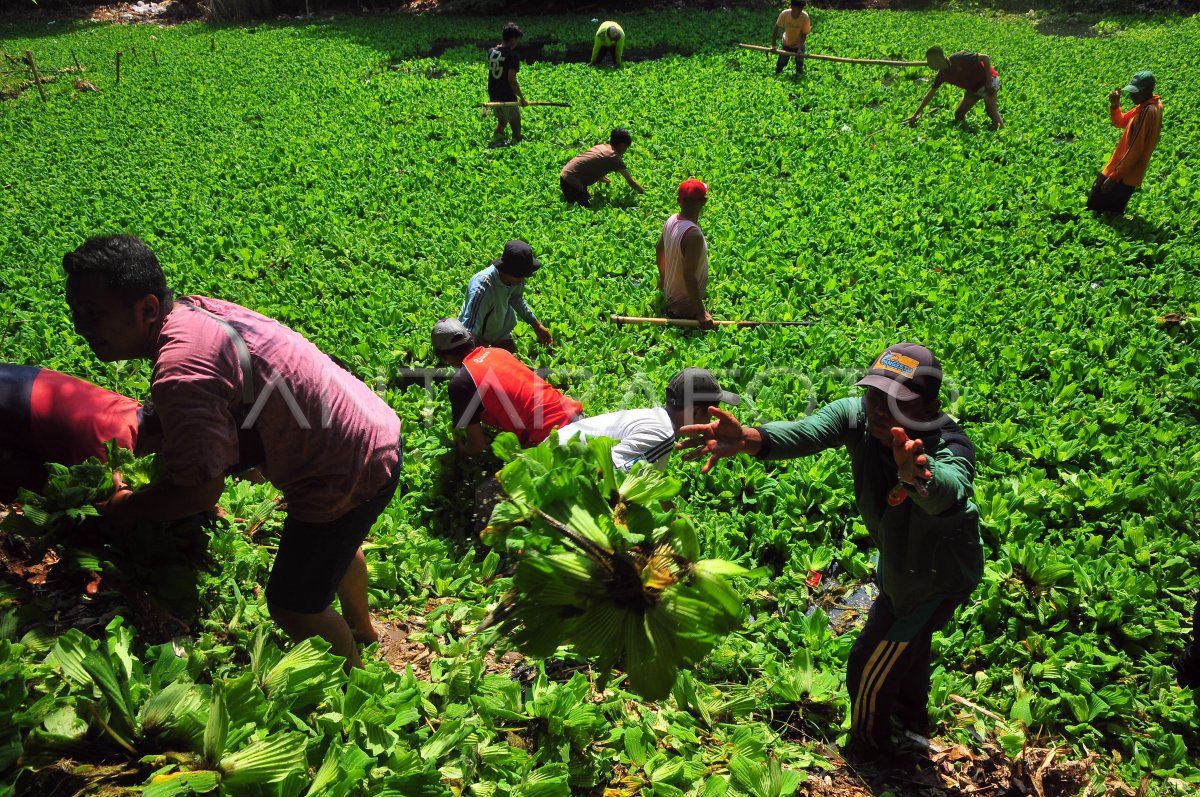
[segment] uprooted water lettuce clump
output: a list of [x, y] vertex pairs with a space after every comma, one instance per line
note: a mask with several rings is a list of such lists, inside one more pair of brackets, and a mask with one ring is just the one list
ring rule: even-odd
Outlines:
[[495, 509], [483, 537], [489, 545], [519, 553], [512, 584], [489, 619], [522, 653], [545, 658], [566, 645], [597, 664], [602, 688], [614, 666], [627, 674], [630, 688], [649, 699], [661, 699], [670, 692], [680, 669], [695, 664], [743, 620], [742, 599], [725, 578], [747, 572], [735, 563], [714, 559], [702, 560], [694, 525], [671, 502], [679, 494], [680, 482], [648, 467], [627, 474], [614, 468], [611, 457], [612, 441], [601, 438], [559, 446], [552, 440], [536, 448], [519, 452], [511, 435], [497, 440], [496, 453], [509, 462], [497, 476], [510, 498]]

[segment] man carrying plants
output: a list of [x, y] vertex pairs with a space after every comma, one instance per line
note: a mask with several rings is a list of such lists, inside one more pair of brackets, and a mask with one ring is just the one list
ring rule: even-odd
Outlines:
[[795, 58], [797, 75], [804, 75], [804, 56], [807, 36], [811, 30], [811, 23], [809, 15], [805, 10], [807, 0], [791, 0], [790, 7], [780, 13], [773, 28], [771, 49], [776, 49], [780, 31], [784, 31], [781, 50], [796, 54], [795, 56], [779, 55], [775, 69], [775, 75], [781, 74], [790, 58]]
[[905, 729], [928, 736], [931, 636], [949, 621], [956, 607], [965, 602], [983, 576], [983, 554], [973, 496], [974, 448], [960, 427], [942, 412], [938, 396], [942, 379], [941, 364], [925, 346], [905, 342], [885, 349], [858, 385], [866, 387], [865, 396], [837, 399], [803, 420], [745, 428], [728, 412], [714, 407], [715, 422], [679, 429], [686, 460], [709, 455], [701, 472], [708, 472], [719, 458], [745, 453], [763, 459], [786, 459], [810, 455], [832, 447], [844, 447], [850, 456], [857, 506], [879, 554], [877, 576], [880, 593], [848, 657], [847, 681], [852, 711], [852, 752], [863, 759], [893, 755], [892, 719]]
[[631, 134], [623, 128], [616, 128], [611, 131], [609, 143], [597, 145], [571, 159], [560, 172], [560, 187], [564, 200], [569, 204], [576, 204], [589, 208], [590, 198], [588, 187], [597, 182], [609, 184], [608, 174], [615, 172], [620, 173], [630, 187], [641, 194], [645, 189], [633, 178], [623, 160], [623, 155], [631, 145]]
[[662, 407], [617, 411], [577, 421], [559, 429], [559, 442], [564, 443], [576, 436], [584, 442], [593, 437], [607, 437], [618, 441], [611, 454], [615, 467], [628, 473], [637, 462], [645, 462], [660, 470], [665, 468], [672, 452], [680, 428], [710, 422], [712, 405], [719, 403], [738, 405], [741, 397], [731, 392], [722, 390], [716, 378], [708, 370], [688, 367], [676, 375], [666, 389], [665, 403]]
[[984, 102], [985, 109], [995, 129], [1004, 128], [1003, 120], [998, 110], [997, 95], [1000, 84], [997, 71], [993, 68], [988, 55], [971, 52], [957, 52], [947, 58], [941, 48], [935, 46], [928, 49], [925, 57], [928, 64], [938, 70], [934, 82], [911, 117], [904, 122], [913, 127], [923, 110], [944, 83], [963, 89], [964, 95], [955, 113], [955, 121], [959, 123], [964, 121], [967, 113], [981, 98]]
[[708, 253], [706, 240], [698, 225], [698, 219], [707, 202], [707, 185], [698, 179], [690, 178], [680, 185], [676, 196], [680, 210], [666, 221], [656, 247], [656, 256], [659, 275], [658, 286], [663, 295], [666, 315], [671, 318], [697, 319], [702, 330], [716, 328], [712, 317], [705, 308], [708, 274]]
[[[488, 51], [488, 94], [490, 102], [519, 102], [521, 107], [528, 105], [526, 99], [518, 84], [517, 76], [520, 66], [520, 58], [516, 50], [523, 35], [521, 28], [510, 21], [502, 28], [502, 41]], [[493, 144], [503, 143], [506, 127], [511, 124], [512, 130], [512, 143], [519, 143], [521, 139], [521, 116], [520, 107], [496, 107], [497, 124], [493, 134]]]
[[1160, 138], [1162, 123], [1162, 105], [1159, 96], [1154, 94], [1155, 78], [1151, 71], [1139, 71], [1123, 89], [1136, 105], [1127, 113], [1122, 112], [1120, 102], [1121, 89], [1114, 89], [1109, 95], [1110, 117], [1113, 125], [1123, 130], [1116, 149], [1095, 181], [1088, 197], [1087, 208], [1095, 212], [1123, 214], [1134, 191], [1141, 185], [1152, 154]]
[[525, 301], [523, 293], [526, 279], [541, 267], [528, 243], [522, 240], [511, 240], [506, 243], [501, 257], [474, 275], [469, 282], [464, 303], [460, 311], [459, 320], [481, 345], [499, 347], [515, 354], [516, 349], [512, 336], [518, 316], [533, 328], [540, 344], [549, 348], [554, 343], [551, 333], [536, 317]]
[[448, 387], [455, 429], [465, 429], [465, 437], [458, 442], [457, 449], [464, 457], [475, 457], [488, 447], [481, 424], [503, 431], [514, 432], [523, 447], [535, 446], [545, 440], [553, 430], [582, 419], [582, 405], [553, 388], [505, 349], [480, 346], [467, 328], [458, 319], [442, 319], [434, 325], [431, 335], [432, 348], [439, 359], [458, 368]]
[[48, 477], [44, 465], [51, 462], [69, 466], [77, 465], [92, 457], [106, 459], [106, 442], [113, 440], [121, 447], [143, 455], [154, 450], [158, 437], [151, 431], [158, 426], [151, 412], [144, 413], [138, 401], [102, 388], [87, 381], [48, 369], [0, 362], [0, 501], [11, 501], [18, 488], [39, 490]]
[[614, 21], [603, 21], [595, 33], [593, 50], [590, 59], [590, 65], [597, 66], [603, 61], [606, 55], [610, 56], [617, 68], [623, 67], [623, 51], [625, 44], [625, 38], [623, 28]]
[[[395, 413], [371, 389], [290, 328], [236, 304], [195, 295], [174, 300], [156, 256], [143, 241], [133, 236], [94, 237], [63, 258], [67, 299], [76, 331], [103, 362], [143, 358], [152, 361], [151, 392], [164, 435], [159, 455], [165, 477], [136, 493], [117, 483], [113, 496], [98, 507], [116, 529], [142, 521], [166, 522], [210, 509], [221, 495], [227, 475], [256, 466], [283, 493], [287, 514], [266, 591], [267, 605], [272, 617], [294, 641], [320, 635], [350, 668], [363, 666], [355, 643], [376, 641], [368, 609], [367, 570], [361, 544], [396, 489], [400, 459], [400, 423]], [[341, 600], [341, 614], [330, 606], [335, 595]]]

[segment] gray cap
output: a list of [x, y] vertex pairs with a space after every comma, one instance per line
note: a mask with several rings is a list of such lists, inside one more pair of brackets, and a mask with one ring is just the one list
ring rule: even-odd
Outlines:
[[446, 318], [438, 321], [432, 329], [431, 338], [432, 345], [435, 352], [444, 352], [456, 349], [466, 344], [473, 343], [474, 338], [469, 330], [456, 318]]
[[713, 405], [719, 403], [737, 405], [740, 401], [739, 396], [731, 392], [722, 390], [712, 373], [702, 368], [686, 368], [671, 380], [666, 392], [666, 405], [674, 407], [681, 407], [700, 404]]

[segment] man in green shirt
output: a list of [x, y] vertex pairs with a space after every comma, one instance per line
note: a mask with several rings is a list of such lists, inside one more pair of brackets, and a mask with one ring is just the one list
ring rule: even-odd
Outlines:
[[925, 346], [904, 342], [884, 350], [858, 385], [868, 388], [862, 398], [848, 397], [834, 401], [802, 420], [745, 428], [727, 411], [712, 407], [714, 422], [680, 428], [680, 448], [691, 449], [684, 459], [709, 458], [701, 470], [707, 473], [719, 458], [745, 453], [764, 459], [787, 459], [814, 454], [830, 447], [844, 447], [850, 455], [857, 506], [879, 554], [877, 577], [880, 593], [847, 660], [847, 683], [852, 709], [851, 733], [853, 754], [866, 758], [890, 755], [893, 717], [904, 730], [929, 734], [928, 704], [932, 634], [948, 623], [956, 607], [966, 601], [982, 577], [983, 555], [973, 494], [974, 451], [962, 429], [942, 411], [938, 396], [942, 378], [941, 364]]
[[604, 21], [600, 25], [595, 34], [593, 49], [590, 60], [590, 64], [595, 66], [601, 63], [606, 55], [611, 55], [613, 61], [617, 68], [621, 68], [623, 64], [623, 52], [625, 41], [623, 28], [614, 21]]

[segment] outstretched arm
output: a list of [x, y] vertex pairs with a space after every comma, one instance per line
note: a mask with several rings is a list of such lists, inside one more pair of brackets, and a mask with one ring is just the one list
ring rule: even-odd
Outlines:
[[630, 187], [640, 193], [644, 193], [644, 188], [632, 177], [630, 172], [628, 169], [620, 170], [620, 173]]
[[940, 87], [941, 83], [936, 80], [925, 95], [917, 108], [911, 116], [904, 120], [904, 123], [911, 126], [915, 124], [919, 116]]

